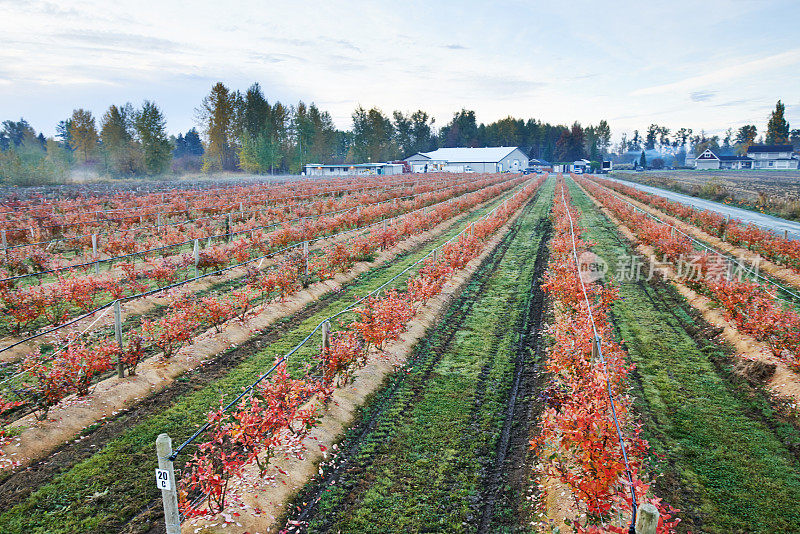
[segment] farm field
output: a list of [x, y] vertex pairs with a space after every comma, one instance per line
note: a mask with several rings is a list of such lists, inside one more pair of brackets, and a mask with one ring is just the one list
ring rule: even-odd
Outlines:
[[[152, 442], [159, 432], [167, 431], [178, 439], [193, 432], [187, 412], [196, 414], [194, 420], [202, 420], [207, 409], [212, 406], [220, 390], [237, 391], [240, 386], [259, 374], [281, 347], [271, 343], [268, 350], [260, 351], [256, 348], [264, 341], [257, 339], [222, 355], [223, 361], [214, 363], [210, 369], [198, 369], [200, 377], [189, 375], [180, 379], [163, 394], [164, 401], [152, 400], [153, 406], [133, 410], [134, 420], [145, 419], [140, 425], [128, 428], [132, 423], [125, 414], [113, 425], [121, 435], [103, 437], [82, 453], [65, 454], [66, 466], [61, 465], [55, 470], [45, 468], [47, 479], [55, 475], [55, 479], [37, 489], [11, 480], [5, 486], [26, 487], [22, 495], [17, 491], [12, 492], [14, 502], [35, 489], [29, 498], [17, 507], [18, 511], [40, 501], [50, 512], [19, 518], [28, 527], [40, 524], [43, 517], [52, 517], [53, 522], [42, 526], [42, 532], [63, 528], [65, 532], [74, 527], [100, 532], [130, 518], [130, 513], [144, 510], [157, 493], [150, 483], [150, 475], [141, 475], [141, 467], [134, 460], [139, 454], [143, 458], [152, 456], [151, 446], [138, 450], [144, 442]], [[343, 291], [338, 291], [304, 308], [296, 318], [279, 321], [272, 332], [283, 334], [287, 324], [299, 324], [293, 329], [294, 335], [284, 340], [286, 346], [306, 336], [319, 317], [330, 315], [331, 311], [352, 301], [353, 295], [375, 288], [421, 258], [432, 248], [461, 231], [463, 224], [475, 219], [489, 208], [482, 208], [446, 226], [444, 233], [433, 241], [418, 244], [396, 258], [387, 268], [368, 271]], [[124, 473], [114, 470], [93, 486], [105, 485], [105, 489], [124, 486], [123, 494], [133, 497], [133, 501], [114, 499], [108, 513], [104, 514], [90, 503], [82, 511], [67, 503], [76, 496], [66, 498], [65, 505], [50, 501], [46, 495], [56, 487], [59, 494], [68, 486], [71, 492], [83, 493], [89, 480], [85, 477], [121, 458], [129, 461], [119, 468], [130, 470]], [[166, 418], [182, 429], [183, 434], [162, 426]], [[92, 425], [89, 432], [99, 429], [102, 435], [105, 425]], [[206, 380], [210, 382], [207, 388], [193, 391]], [[100, 454], [91, 455], [92, 449], [104, 446]], [[15, 521], [3, 519], [2, 523], [11, 527]], [[89, 451], [90, 459], [76, 462]], [[142, 438], [148, 432], [156, 432], [149, 438]], [[192, 399], [181, 399], [182, 394], [189, 395]], [[120, 505], [128, 512], [120, 515]], [[146, 486], [151, 492], [141, 492]], [[19, 476], [28, 477], [24, 470]]]
[[[636, 369], [635, 393], [637, 410], [642, 418], [644, 436], [659, 456], [654, 467], [664, 475], [656, 482], [656, 492], [671, 504], [682, 510], [680, 530], [696, 532], [761, 532], [790, 531], [799, 528], [800, 509], [794, 500], [800, 488], [800, 465], [797, 452], [798, 435], [796, 419], [787, 418], [771, 404], [769, 395], [758, 388], [758, 379], [738, 374], [730, 346], [720, 342], [717, 330], [705, 322], [670, 285], [659, 281], [652, 283], [631, 280], [619, 282], [620, 299], [614, 304], [614, 321], [619, 337], [623, 339]], [[584, 211], [584, 223], [590, 230], [589, 237], [597, 243], [592, 249], [612, 265], [630, 246], [610, 221], [602, 216], [586, 195], [572, 183], [571, 188], [578, 204]], [[776, 505], [781, 501], [788, 504], [784, 510], [776, 513]]]
[[[0, 295], [5, 312], [0, 347], [0, 533], [164, 533], [163, 497], [154, 480], [156, 437], [170, 435], [183, 532], [628, 532], [633, 510], [659, 511], [657, 532], [800, 532], [800, 312], [790, 296], [800, 288], [800, 251], [789, 241], [591, 176], [440, 174], [359, 179], [192, 184], [181, 187], [125, 188], [82, 194], [43, 190], [5, 201], [2, 215], [8, 248]], [[764, 257], [772, 270], [760, 277], [729, 277], [737, 250]], [[131, 252], [92, 249], [92, 234], [133, 246]], [[606, 264], [605, 277], [586, 277], [586, 267]], [[684, 259], [693, 265], [697, 279], [680, 274]], [[124, 304], [115, 320], [114, 301]]]
[[[218, 331], [221, 323], [236, 316], [242, 320], [276, 296], [282, 299], [313, 282], [327, 280], [349, 269], [355, 261], [369, 259], [378, 248], [382, 250], [479, 202], [513, 186], [517, 181], [505, 179], [476, 180], [467, 186], [457, 182], [412, 196], [410, 200], [357, 204], [334, 217], [290, 219], [263, 236], [248, 232], [246, 238], [200, 249], [196, 239], [194, 268], [186, 269], [191, 260], [180, 254], [158, 260], [157, 271], [167, 273], [165, 278], [153, 280], [152, 270], [137, 271], [137, 265], [128, 263], [128, 269], [103, 278], [68, 268], [70, 275], [48, 284], [35, 284], [36, 276], [6, 278], [2, 296], [6, 310], [6, 320], [16, 323], [15, 331], [22, 329], [18, 319], [25, 316], [29, 330], [22, 337], [9, 337], [0, 352], [6, 362], [4, 386], [27, 398], [21, 403], [43, 419], [51, 406], [74, 390], [83, 397], [90, 385], [113, 368], [112, 358], [132, 376], [141, 360], [159, 350], [168, 358], [205, 328], [213, 327]], [[117, 299], [122, 302], [134, 301], [134, 314], [127, 314], [119, 327], [126, 344], [121, 352], [113, 347], [114, 324], [108, 319], [110, 303]], [[65, 335], [74, 336], [64, 348], [53, 349]], [[34, 386], [19, 379], [30, 375], [38, 377]], [[37, 330], [34, 326], [47, 317], [51, 325]], [[173, 290], [165, 303], [153, 299]], [[334, 237], [333, 242], [320, 247], [326, 236]], [[199, 298], [190, 304], [189, 295]], [[92, 348], [100, 353], [86, 354]], [[351, 249], [343, 247], [349, 240]]]
[[466, 288], [446, 312], [441, 322], [423, 338], [405, 369], [378, 394], [342, 443], [344, 451], [330, 470], [298, 496], [296, 520], [308, 522], [307, 532], [415, 530], [458, 531], [469, 525], [490, 533], [503, 524], [515, 527], [527, 491], [528, 449], [535, 399], [541, 392], [541, 355], [540, 343], [545, 301], [539, 285], [547, 262], [547, 242], [550, 232], [546, 215], [553, 199], [552, 179], [489, 258], [481, 265]]

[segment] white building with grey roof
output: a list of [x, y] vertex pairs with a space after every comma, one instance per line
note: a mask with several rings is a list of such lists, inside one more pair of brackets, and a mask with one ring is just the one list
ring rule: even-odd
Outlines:
[[497, 147], [459, 148], [443, 148], [430, 152], [421, 152], [406, 158], [413, 172], [435, 172], [439, 171], [489, 173], [504, 172], [519, 172], [528, 167], [529, 157], [518, 147]]

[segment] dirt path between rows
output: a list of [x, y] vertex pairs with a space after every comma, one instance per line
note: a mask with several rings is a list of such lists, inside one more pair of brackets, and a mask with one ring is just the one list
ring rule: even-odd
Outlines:
[[[455, 222], [451, 219], [419, 235], [408, 238], [389, 250], [380, 252], [372, 262], [358, 262], [345, 274], [338, 274], [334, 279], [316, 283], [281, 302], [273, 302], [257, 307], [254, 316], [244, 323], [234, 319], [224, 324], [219, 334], [212, 328], [195, 338], [192, 344], [183, 347], [168, 361], [159, 356], [151, 357], [139, 365], [136, 376], [120, 379], [114, 376], [98, 382], [89, 396], [82, 398], [71, 396], [52, 408], [46, 421], [37, 421], [32, 413], [8, 425], [20, 433], [2, 449], [6, 456], [18, 466], [24, 467], [44, 457], [61, 445], [77, 436], [88, 427], [102, 420], [112, 418], [124, 410], [160, 391], [174, 382], [180, 375], [207, 362], [228, 349], [241, 344], [262, 332], [278, 320], [297, 312], [328, 293], [341, 290], [343, 285], [375, 267], [388, 263], [398, 256], [444, 233]], [[0, 470], [10, 469], [12, 464], [2, 464]], [[473, 209], [470, 213], [487, 205], [491, 200]]]
[[[679, 281], [674, 269], [670, 267], [659, 267], [658, 271], [673, 285], [692, 307], [698, 310], [709, 324], [722, 329], [721, 337], [735, 348], [737, 361], [735, 367], [736, 372], [748, 379], [753, 379], [748, 374], [752, 369], [751, 362], [759, 362], [765, 365], [767, 369], [774, 369], [770, 376], [762, 376], [760, 380], [770, 392], [778, 398], [791, 399], [800, 403], [800, 377], [776, 357], [767, 344], [739, 331], [736, 326], [726, 319], [723, 312], [713, 300], [698, 293]], [[632, 232], [595, 198], [578, 183], [580, 189], [635, 247], [635, 248], [646, 260], [657, 255], [652, 246], [642, 244]]]
[[250, 465], [245, 468], [243, 476], [230, 483], [230, 504], [225, 512], [212, 518], [197, 518], [186, 521], [181, 528], [184, 534], [259, 533], [273, 532], [285, 516], [285, 509], [292, 499], [318, 471], [318, 465], [328, 458], [328, 451], [333, 451], [347, 428], [353, 423], [360, 407], [367, 401], [368, 397], [382, 386], [390, 375], [412, 355], [414, 348], [468, 282], [485, 258], [493, 252], [507, 232], [524, 210], [524, 205], [495, 234], [478, 257], [470, 261], [464, 269], [452, 277], [445, 285], [441, 293], [422, 306], [414, 319], [410, 322], [406, 331], [398, 341], [387, 344], [382, 354], [372, 351], [367, 365], [358, 371], [350, 384], [336, 389], [330, 403], [323, 410], [320, 425], [314, 428], [304, 443], [308, 451], [302, 459], [280, 456], [273, 460], [268, 478], [261, 479], [256, 465]]

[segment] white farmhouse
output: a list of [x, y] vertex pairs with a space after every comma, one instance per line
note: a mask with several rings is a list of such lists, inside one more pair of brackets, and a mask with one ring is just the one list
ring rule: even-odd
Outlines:
[[406, 158], [413, 172], [428, 172], [437, 171], [491, 173], [502, 172], [519, 172], [528, 167], [528, 156], [517, 147], [484, 147], [482, 148], [443, 148], [430, 152], [418, 153]]
[[751, 145], [747, 151], [747, 156], [753, 160], [753, 169], [798, 169], [798, 159], [793, 153], [793, 145]]
[[745, 156], [730, 156], [718, 155], [710, 149], [707, 149], [695, 158], [695, 168], [700, 170], [721, 169], [749, 169], [753, 168], [753, 160]]
[[726, 156], [720, 155], [708, 148], [695, 158], [695, 168], [702, 170], [719, 169], [798, 169], [799, 160], [793, 153], [793, 145], [752, 145], [748, 148], [746, 156]]

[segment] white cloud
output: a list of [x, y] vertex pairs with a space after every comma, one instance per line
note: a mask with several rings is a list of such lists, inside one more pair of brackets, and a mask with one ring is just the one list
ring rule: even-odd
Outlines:
[[[612, 11], [605, 4], [588, 1], [537, 4], [519, 1], [488, 3], [473, 0], [394, 3], [387, 0], [314, 2], [301, 0], [242, 0], [227, 4], [202, 0], [190, 4], [149, 0], [26, 1], [0, 0], [3, 15], [0, 19], [0, 118], [23, 116], [46, 133], [75, 106], [92, 109], [98, 117], [110, 104], [149, 98], [163, 106], [170, 130], [176, 133], [194, 126], [193, 110], [215, 80], [239, 90], [258, 80], [271, 102], [315, 101], [333, 115], [338, 127], [347, 128], [355, 105], [376, 106], [386, 111], [425, 109], [442, 125], [461, 107], [473, 108], [482, 122], [510, 115], [561, 123], [590, 123], [613, 118], [612, 131], [642, 129], [655, 120], [672, 128], [725, 129], [734, 122], [765, 116], [777, 98], [800, 103], [800, 89], [795, 73], [800, 56], [795, 37], [800, 4], [786, 0], [745, 2], [675, 0], [667, 4], [619, 2]], [[799, 122], [800, 107], [787, 109], [790, 121]]]
[[729, 81], [757, 75], [765, 71], [771, 71], [797, 65], [800, 61], [800, 48], [768, 56], [728, 65], [714, 69], [709, 72], [678, 81], [640, 89], [630, 92], [631, 96], [655, 95], [676, 92], [684, 92], [698, 89], [702, 89]]

